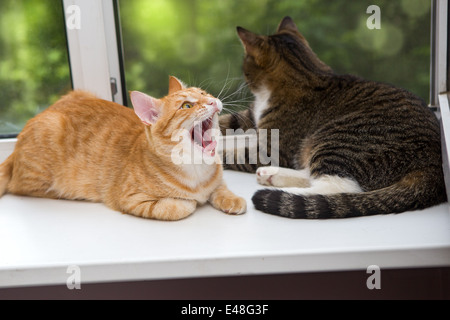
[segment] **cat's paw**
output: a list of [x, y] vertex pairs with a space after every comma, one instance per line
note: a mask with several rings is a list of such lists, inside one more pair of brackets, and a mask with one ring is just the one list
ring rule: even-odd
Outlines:
[[218, 209], [228, 214], [235, 215], [237, 215], [242, 214], [246, 212], [246, 200], [241, 197], [236, 196], [232, 197], [226, 197], [220, 198], [220, 196], [217, 200], [217, 209]]
[[210, 202], [214, 208], [231, 215], [237, 215], [245, 213], [247, 208], [246, 201], [244, 198], [234, 195], [231, 191], [225, 190], [227, 191], [217, 192], [210, 198]]
[[194, 212], [198, 203], [194, 200], [174, 199], [169, 198], [165, 198], [160, 200], [154, 205], [151, 217], [158, 220], [175, 221], [180, 220], [185, 218]]
[[276, 187], [280, 188], [285, 187], [300, 187], [305, 188], [310, 186], [309, 175], [309, 170], [298, 170], [286, 168], [277, 167], [273, 166], [259, 167], [256, 172], [257, 182], [262, 185]]
[[262, 185], [269, 186], [277, 186], [278, 179], [277, 176], [278, 173], [280, 168], [278, 167], [270, 166], [266, 166], [268, 167], [259, 167], [256, 172], [257, 182]]

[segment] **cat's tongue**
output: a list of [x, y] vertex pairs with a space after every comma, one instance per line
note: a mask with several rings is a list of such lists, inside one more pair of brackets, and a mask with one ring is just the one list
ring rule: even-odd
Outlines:
[[203, 133], [203, 138], [202, 143], [203, 147], [208, 147], [206, 146], [212, 142], [211, 134], [210, 136], [210, 131], [208, 130]]
[[215, 149], [217, 145], [217, 142], [215, 141], [213, 141], [209, 143], [206, 147], [204, 145], [204, 152], [209, 152], [212, 154], [210, 155], [215, 155]]
[[214, 151], [217, 145], [217, 142], [212, 140], [211, 134], [210, 130], [206, 130], [203, 134], [203, 138], [202, 145], [204, 149], [205, 152], [211, 152], [212, 155], [216, 154], [215, 153]]

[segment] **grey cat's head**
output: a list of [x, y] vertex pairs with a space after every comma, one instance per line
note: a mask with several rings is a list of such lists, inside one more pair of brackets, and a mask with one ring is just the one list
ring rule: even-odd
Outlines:
[[256, 34], [241, 27], [237, 27], [237, 31], [245, 51], [245, 56], [243, 66], [244, 75], [251, 89], [258, 89], [262, 84], [269, 85], [273, 82], [288, 81], [291, 76], [297, 79], [302, 77], [309, 80], [321, 74], [327, 74], [331, 72], [331, 68], [322, 62], [311, 49], [307, 41], [299, 31], [296, 25], [290, 17], [285, 17], [279, 25], [275, 34], [267, 36]]

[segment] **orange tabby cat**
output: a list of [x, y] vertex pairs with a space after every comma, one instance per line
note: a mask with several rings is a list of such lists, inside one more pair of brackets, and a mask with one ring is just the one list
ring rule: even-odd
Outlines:
[[[85, 92], [75, 90], [62, 98], [46, 110], [28, 122], [18, 137], [15, 150], [0, 167], [0, 196], [6, 192], [39, 197], [87, 200], [104, 203], [112, 209], [142, 217], [164, 220], [179, 220], [193, 213], [198, 203], [202, 204], [208, 201], [217, 209], [230, 214], [243, 214], [246, 210], [246, 201], [228, 190], [222, 176], [222, 168], [218, 161], [205, 161], [214, 159], [216, 143], [211, 132], [218, 128], [218, 114], [222, 108], [222, 102], [198, 88], [186, 88], [176, 77], [170, 77], [168, 95], [160, 100], [136, 91], [130, 93], [134, 111], [115, 103], [99, 99]], [[187, 161], [177, 164], [173, 161], [173, 149], [181, 146], [188, 156], [204, 159], [199, 163]], [[182, 141], [173, 138], [173, 133], [177, 131], [188, 133]]]

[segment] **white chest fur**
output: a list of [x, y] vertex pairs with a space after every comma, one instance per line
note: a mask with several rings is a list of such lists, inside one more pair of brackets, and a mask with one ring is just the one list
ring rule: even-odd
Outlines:
[[[188, 187], [197, 190], [193, 193], [189, 193], [188, 196], [196, 200], [200, 203], [205, 203], [208, 199], [212, 191], [219, 185], [222, 180], [221, 178], [214, 182], [211, 181], [216, 174], [217, 166], [214, 164], [209, 165], [205, 164], [183, 164], [182, 167], [183, 174], [179, 175], [177, 178], [181, 183]], [[205, 188], [205, 182], [209, 186]]]
[[268, 108], [269, 104], [269, 100], [271, 95], [271, 91], [265, 86], [262, 86], [258, 91], [254, 92], [255, 97], [254, 110], [253, 109], [256, 125], [259, 121], [264, 111]]

